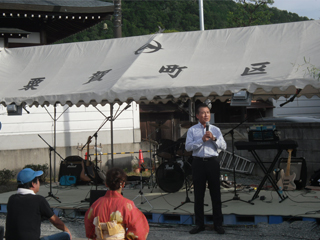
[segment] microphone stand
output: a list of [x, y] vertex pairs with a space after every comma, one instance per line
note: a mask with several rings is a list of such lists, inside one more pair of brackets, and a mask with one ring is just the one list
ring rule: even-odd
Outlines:
[[[188, 195], [188, 191], [191, 189], [191, 185], [193, 184], [188, 185], [187, 175], [184, 171], [184, 177], [185, 187], [186, 193], [186, 197], [184, 202], [180, 202], [182, 203], [173, 209], [175, 210], [179, 208], [185, 204], [188, 203], [193, 203], [195, 202], [191, 201]], [[184, 165], [185, 164], [189, 164], [186, 160], [185, 162], [184, 149], [182, 153], [183, 157], [182, 156], [183, 160]], [[208, 204], [204, 204], [204, 206], [208, 206]]]
[[44, 198], [51, 197], [60, 203], [62, 202], [58, 200], [59, 198], [53, 195], [52, 190], [52, 183], [51, 174], [52, 170], [51, 161], [51, 152], [53, 151], [59, 156], [63, 159], [55, 150], [52, 146], [51, 146], [38, 134], [39, 137], [48, 145], [49, 149], [49, 163], [50, 179], [49, 183], [50, 185], [50, 191], [48, 192], [48, 196], [47, 196]]
[[[97, 136], [98, 131], [93, 135], [95, 138], [95, 165], [94, 169], [95, 175], [94, 184], [95, 182], [96, 189], [97, 191], [98, 181], [98, 175], [97, 168], [98, 164], [97, 166], [98, 163], [97, 156], [98, 158], [97, 153], [97, 140], [98, 134]], [[89, 161], [89, 158], [88, 159]]]
[[[97, 176], [98, 178], [97, 165], [98, 161], [97, 156], [97, 141], [98, 133], [103, 126], [110, 120], [110, 121], [114, 121], [123, 111], [128, 109], [131, 105], [130, 104], [126, 104], [128, 105], [117, 115], [113, 118], [112, 117], [112, 116], [107, 117], [102, 113], [105, 117], [106, 117], [104, 121], [101, 125], [93, 135], [93, 136], [89, 138], [85, 145], [81, 148], [81, 152], [85, 147], [88, 143], [89, 144], [92, 138], [95, 137], [95, 164], [94, 168], [95, 176], [94, 182], [97, 190], [98, 185], [98, 181]], [[86, 200], [81, 200], [83, 201], [87, 201], [90, 199], [84, 199]], [[89, 160], [89, 155], [87, 160], [88, 162]], [[101, 112], [100, 110], [99, 112]]]
[[285, 102], [281, 104], [280, 103], [280, 107], [281, 107], [290, 102], [293, 102], [296, 97], [301, 91], [303, 89], [297, 89], [295, 94], [288, 100]]
[[[97, 163], [98, 162], [97, 157], [97, 139], [98, 135], [97, 135], [99, 131], [111, 118], [110, 116], [108, 117], [107, 117], [98, 129], [93, 135], [92, 137], [88, 138], [88, 140], [84, 146], [82, 147], [81, 152], [87, 144], [89, 144], [92, 138], [95, 137], [95, 161], [94, 172], [95, 176], [94, 179], [94, 183], [97, 191], [98, 186], [98, 182]], [[83, 202], [90, 202], [90, 198], [85, 198], [87, 199], [80, 201]], [[88, 155], [87, 161], [90, 161]], [[85, 165], [84, 167], [86, 167]]]
[[[151, 151], [151, 141], [150, 143], [150, 156], [152, 156], [150, 160], [151, 162], [151, 176], [150, 174], [151, 184], [152, 188], [150, 192], [152, 193], [154, 189], [157, 185], [156, 180], [156, 161], [155, 157], [156, 147], [154, 143], [153, 146], [153, 152], [151, 153], [152, 149]], [[152, 160], [153, 158], [153, 162], [152, 164]], [[154, 171], [153, 169], [154, 166]]]
[[151, 133], [147, 136], [147, 141], [149, 141], [149, 145], [150, 155], [151, 174], [149, 180], [151, 180], [150, 183], [152, 187], [151, 192], [151, 194], [154, 188], [155, 188], [157, 183], [153, 181], [153, 175], [155, 175], [154, 170], [153, 172], [152, 159], [155, 161], [153, 163], [156, 170], [155, 150], [155, 145], [153, 142], [153, 150], [152, 152], [151, 145], [151, 141], [152, 141], [151, 137], [154, 133], [159, 131], [159, 128], [155, 128], [157, 129]]
[[[252, 205], [254, 205], [255, 204], [249, 201], [241, 200], [237, 193], [236, 188], [236, 174], [235, 170], [236, 166], [236, 164], [234, 161], [233, 168], [234, 186], [234, 196], [233, 198], [222, 202], [223, 203], [228, 202], [233, 200], [237, 200], [248, 203]], [[231, 134], [232, 142], [232, 157], [233, 161], [235, 159], [234, 146], [234, 130], [244, 123], [246, 120], [247, 122], [247, 118], [246, 118], [239, 124], [235, 127], [233, 128], [228, 132], [223, 135], [223, 137], [230, 133]]]

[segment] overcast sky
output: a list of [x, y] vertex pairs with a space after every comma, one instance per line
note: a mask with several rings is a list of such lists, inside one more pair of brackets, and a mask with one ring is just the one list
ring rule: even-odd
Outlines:
[[300, 16], [305, 16], [309, 18], [314, 18], [312, 19], [319, 20], [320, 18], [320, 0], [274, 0], [274, 4], [272, 5], [268, 5], [271, 7], [275, 7], [281, 10], [286, 10], [289, 12], [296, 13]]

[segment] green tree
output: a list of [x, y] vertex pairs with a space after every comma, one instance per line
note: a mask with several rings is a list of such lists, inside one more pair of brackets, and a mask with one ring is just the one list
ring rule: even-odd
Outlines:
[[[122, 36], [125, 37], [152, 34], [159, 30], [158, 25], [167, 32], [184, 31], [195, 31], [199, 30], [199, 9], [198, 0], [171, 1], [165, 0], [134, 0], [136, 1], [122, 0]], [[254, 25], [269, 24], [308, 20], [306, 17], [300, 17], [296, 14], [269, 7], [273, 2], [273, 0], [238, 0], [234, 1], [226, 0], [206, 0], [203, 2], [204, 14], [204, 24], [206, 30], [213, 29], [222, 29], [230, 27], [240, 27]], [[107, 20], [90, 28], [69, 37], [58, 42], [59, 43], [86, 41], [113, 38], [113, 24], [112, 20]], [[108, 24], [108, 29], [103, 28], [104, 23]]]
[[271, 23], [270, 19], [272, 15], [272, 13], [269, 9], [268, 5], [271, 5], [275, 2], [272, 0], [236, 0], [236, 7], [235, 11], [231, 12], [229, 12], [228, 17], [228, 23], [229, 27], [241, 27], [259, 25], [269, 24]]

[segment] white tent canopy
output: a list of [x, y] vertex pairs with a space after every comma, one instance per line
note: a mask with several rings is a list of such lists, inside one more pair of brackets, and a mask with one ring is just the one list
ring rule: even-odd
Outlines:
[[313, 76], [309, 69], [320, 66], [320, 21], [305, 21], [299, 22], [229, 29], [174, 33], [75, 43], [11, 49], [5, 49], [0, 52], [0, 103], [7, 105], [11, 103], [31, 105], [46, 105], [58, 103], [72, 105], [85, 105], [101, 103], [126, 102], [133, 100], [137, 102], [166, 101], [179, 98], [183, 99], [194, 97], [198, 98], [207, 97], [224, 99], [229, 98], [231, 94], [242, 90], [246, 90], [254, 94], [254, 98], [277, 98], [281, 96], [289, 96], [295, 93], [297, 88], [304, 89], [299, 93], [308, 97], [315, 95], [320, 96], [320, 80]]

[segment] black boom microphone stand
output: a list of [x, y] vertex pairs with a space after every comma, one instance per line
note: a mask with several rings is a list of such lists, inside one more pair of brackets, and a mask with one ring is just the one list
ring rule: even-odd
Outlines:
[[[91, 139], [94, 137], [95, 139], [95, 164], [94, 169], [95, 177], [94, 181], [96, 189], [95, 191], [99, 191], [97, 190], [98, 186], [98, 172], [97, 168], [98, 161], [97, 157], [98, 155], [97, 151], [98, 133], [103, 126], [109, 121], [113, 121], [124, 111], [128, 109], [131, 105], [130, 104], [126, 104], [128, 105], [118, 113], [120, 106], [114, 117], [110, 116], [106, 116], [97, 108], [96, 108], [105, 118], [103, 122], [97, 130], [93, 135], [93, 136], [90, 136], [90, 138], [82, 148], [81, 151], [83, 150], [86, 145], [90, 143]], [[91, 200], [91, 195], [89, 199], [82, 200], [81, 202], [86, 202]], [[89, 161], [89, 157], [88, 155], [88, 160], [86, 161]]]
[[39, 137], [48, 145], [49, 149], [49, 163], [50, 179], [50, 191], [48, 192], [48, 196], [44, 197], [46, 198], [51, 197], [53, 198], [60, 203], [62, 202], [58, 200], [59, 198], [53, 195], [52, 190], [52, 183], [51, 174], [52, 170], [51, 161], [51, 152], [53, 151], [62, 159], [63, 159], [55, 150], [52, 146], [47, 143], [49, 142], [47, 142], [38, 134]]
[[290, 102], [293, 102], [296, 97], [298, 96], [302, 89], [296, 89], [296, 93], [288, 100], [285, 102], [281, 104], [280, 105], [281, 108], [283, 106]]
[[[235, 170], [236, 166], [236, 162], [234, 161], [233, 165], [233, 169], [234, 187], [234, 196], [233, 198], [222, 202], [222, 203], [234, 200], [237, 200], [248, 203], [252, 205], [254, 205], [255, 204], [249, 201], [241, 200], [237, 193], [236, 186], [236, 174]], [[230, 133], [231, 134], [232, 142], [232, 159], [235, 160], [234, 147], [234, 130], [244, 123], [244, 122], [248, 120], [246, 119], [239, 124], [235, 127], [233, 128], [228, 132], [223, 135], [223, 137]]]

